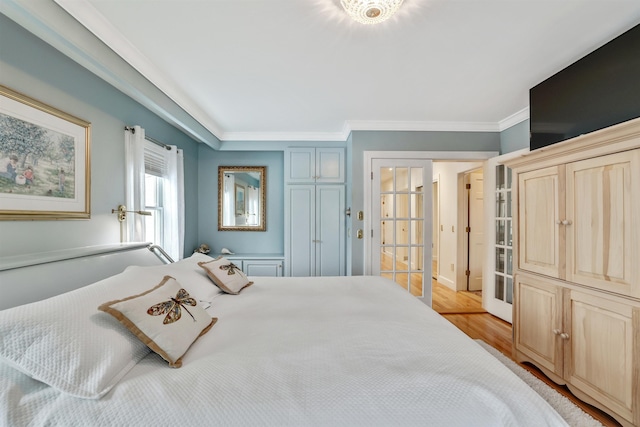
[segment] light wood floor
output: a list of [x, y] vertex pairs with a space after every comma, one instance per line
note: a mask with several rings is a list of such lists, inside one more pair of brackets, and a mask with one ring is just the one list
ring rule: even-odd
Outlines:
[[[453, 324], [473, 339], [481, 339], [501, 352], [511, 358], [512, 340], [512, 329], [510, 324], [482, 310], [481, 301], [476, 295], [453, 291], [433, 279], [433, 308]], [[607, 427], [617, 427], [621, 425], [602, 411], [578, 400], [566, 387], [557, 385], [550, 380], [536, 368], [528, 364], [519, 364], [524, 368], [567, 397], [586, 412]]]

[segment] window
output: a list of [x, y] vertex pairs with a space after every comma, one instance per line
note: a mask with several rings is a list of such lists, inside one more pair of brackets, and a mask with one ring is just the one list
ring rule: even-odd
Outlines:
[[168, 146], [145, 137], [145, 130], [138, 126], [125, 128], [126, 190], [125, 195], [126, 205], [130, 210], [151, 212], [151, 215], [133, 215], [128, 218], [125, 241], [133, 242], [138, 241], [152, 242], [161, 246], [175, 260], [182, 258], [184, 241], [184, 201], [183, 158], [182, 151], [175, 146]]
[[151, 212], [151, 216], [145, 216], [145, 241], [155, 242], [161, 246], [165, 247], [163, 236], [163, 224], [164, 210], [163, 189], [164, 181], [162, 178], [146, 173], [145, 174], [145, 211]]

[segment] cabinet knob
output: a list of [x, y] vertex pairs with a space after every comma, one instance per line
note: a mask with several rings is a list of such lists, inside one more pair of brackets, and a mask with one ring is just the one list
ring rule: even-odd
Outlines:
[[554, 329], [552, 332], [556, 335], [560, 335], [561, 333], [562, 332], [558, 329]]
[[562, 224], [562, 220], [556, 220], [555, 224], [556, 223], [558, 225]]
[[568, 340], [569, 338], [569, 334], [565, 333], [561, 333], [560, 336], [563, 340]]
[[572, 221], [570, 220], [563, 220], [562, 223], [564, 225], [571, 225], [572, 223]]

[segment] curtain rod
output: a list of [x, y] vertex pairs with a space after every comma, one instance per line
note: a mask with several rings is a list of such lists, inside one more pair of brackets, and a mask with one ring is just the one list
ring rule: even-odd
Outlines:
[[[168, 150], [171, 150], [172, 148], [171, 146], [161, 142], [155, 139], [145, 135], [145, 139], [151, 142]], [[133, 127], [125, 126], [125, 131], [129, 131], [135, 134], [135, 128]]]

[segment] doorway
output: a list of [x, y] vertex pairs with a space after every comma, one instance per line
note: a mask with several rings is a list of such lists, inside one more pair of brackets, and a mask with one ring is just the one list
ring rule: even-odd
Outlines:
[[[402, 226], [398, 229], [399, 222], [416, 220], [419, 218], [389, 216], [387, 221], [381, 206], [380, 182], [374, 182], [381, 177], [381, 165], [392, 167], [391, 163], [397, 161], [427, 161], [431, 170], [423, 179], [424, 184], [420, 192], [415, 185], [406, 194], [422, 192], [424, 214], [415, 213], [424, 217], [423, 228], [425, 235], [422, 249], [424, 262], [422, 266], [423, 282], [423, 296], [418, 298], [430, 306], [432, 302], [432, 282], [431, 278], [432, 260], [432, 247], [437, 249], [437, 280], [453, 291], [466, 290], [466, 282], [459, 281], [457, 275], [460, 271], [464, 271], [465, 262], [459, 262], [457, 256], [462, 246], [458, 239], [462, 240], [458, 212], [462, 205], [458, 198], [458, 178], [461, 173], [480, 168], [484, 161], [497, 155], [493, 152], [438, 152], [416, 151], [364, 151], [364, 186], [363, 197], [364, 201], [363, 248], [364, 274], [380, 275], [383, 271], [395, 279], [399, 278], [404, 286], [404, 273], [415, 267], [420, 268], [415, 264], [407, 263], [409, 256], [404, 253], [411, 244], [388, 244], [387, 235], [391, 231], [405, 233]], [[389, 270], [381, 269], [380, 261], [384, 253], [395, 257]], [[437, 199], [438, 209], [434, 211], [433, 181], [437, 179]], [[382, 229], [384, 224], [385, 244], [381, 244]], [[435, 211], [438, 216], [434, 225], [431, 221]], [[394, 204], [396, 195], [405, 198], [404, 194], [393, 194]], [[400, 266], [395, 265], [398, 260], [402, 261]], [[392, 191], [382, 190], [390, 195]], [[409, 228], [410, 236], [414, 232]], [[405, 269], [404, 264], [411, 265]], [[414, 270], [417, 276], [419, 270]], [[397, 211], [402, 215], [408, 214]]]
[[466, 267], [465, 271], [466, 281], [466, 290], [480, 296], [482, 292], [483, 274], [484, 242], [484, 195], [483, 170], [480, 168], [464, 174], [464, 192], [466, 196], [466, 205], [462, 212], [465, 217], [465, 226], [464, 230], [466, 235], [464, 249], [466, 256]]
[[440, 222], [439, 207], [439, 181], [435, 176], [432, 185], [432, 226], [432, 279], [437, 280], [438, 276], [439, 262], [438, 263], [439, 251], [439, 243], [440, 239], [439, 226]]

